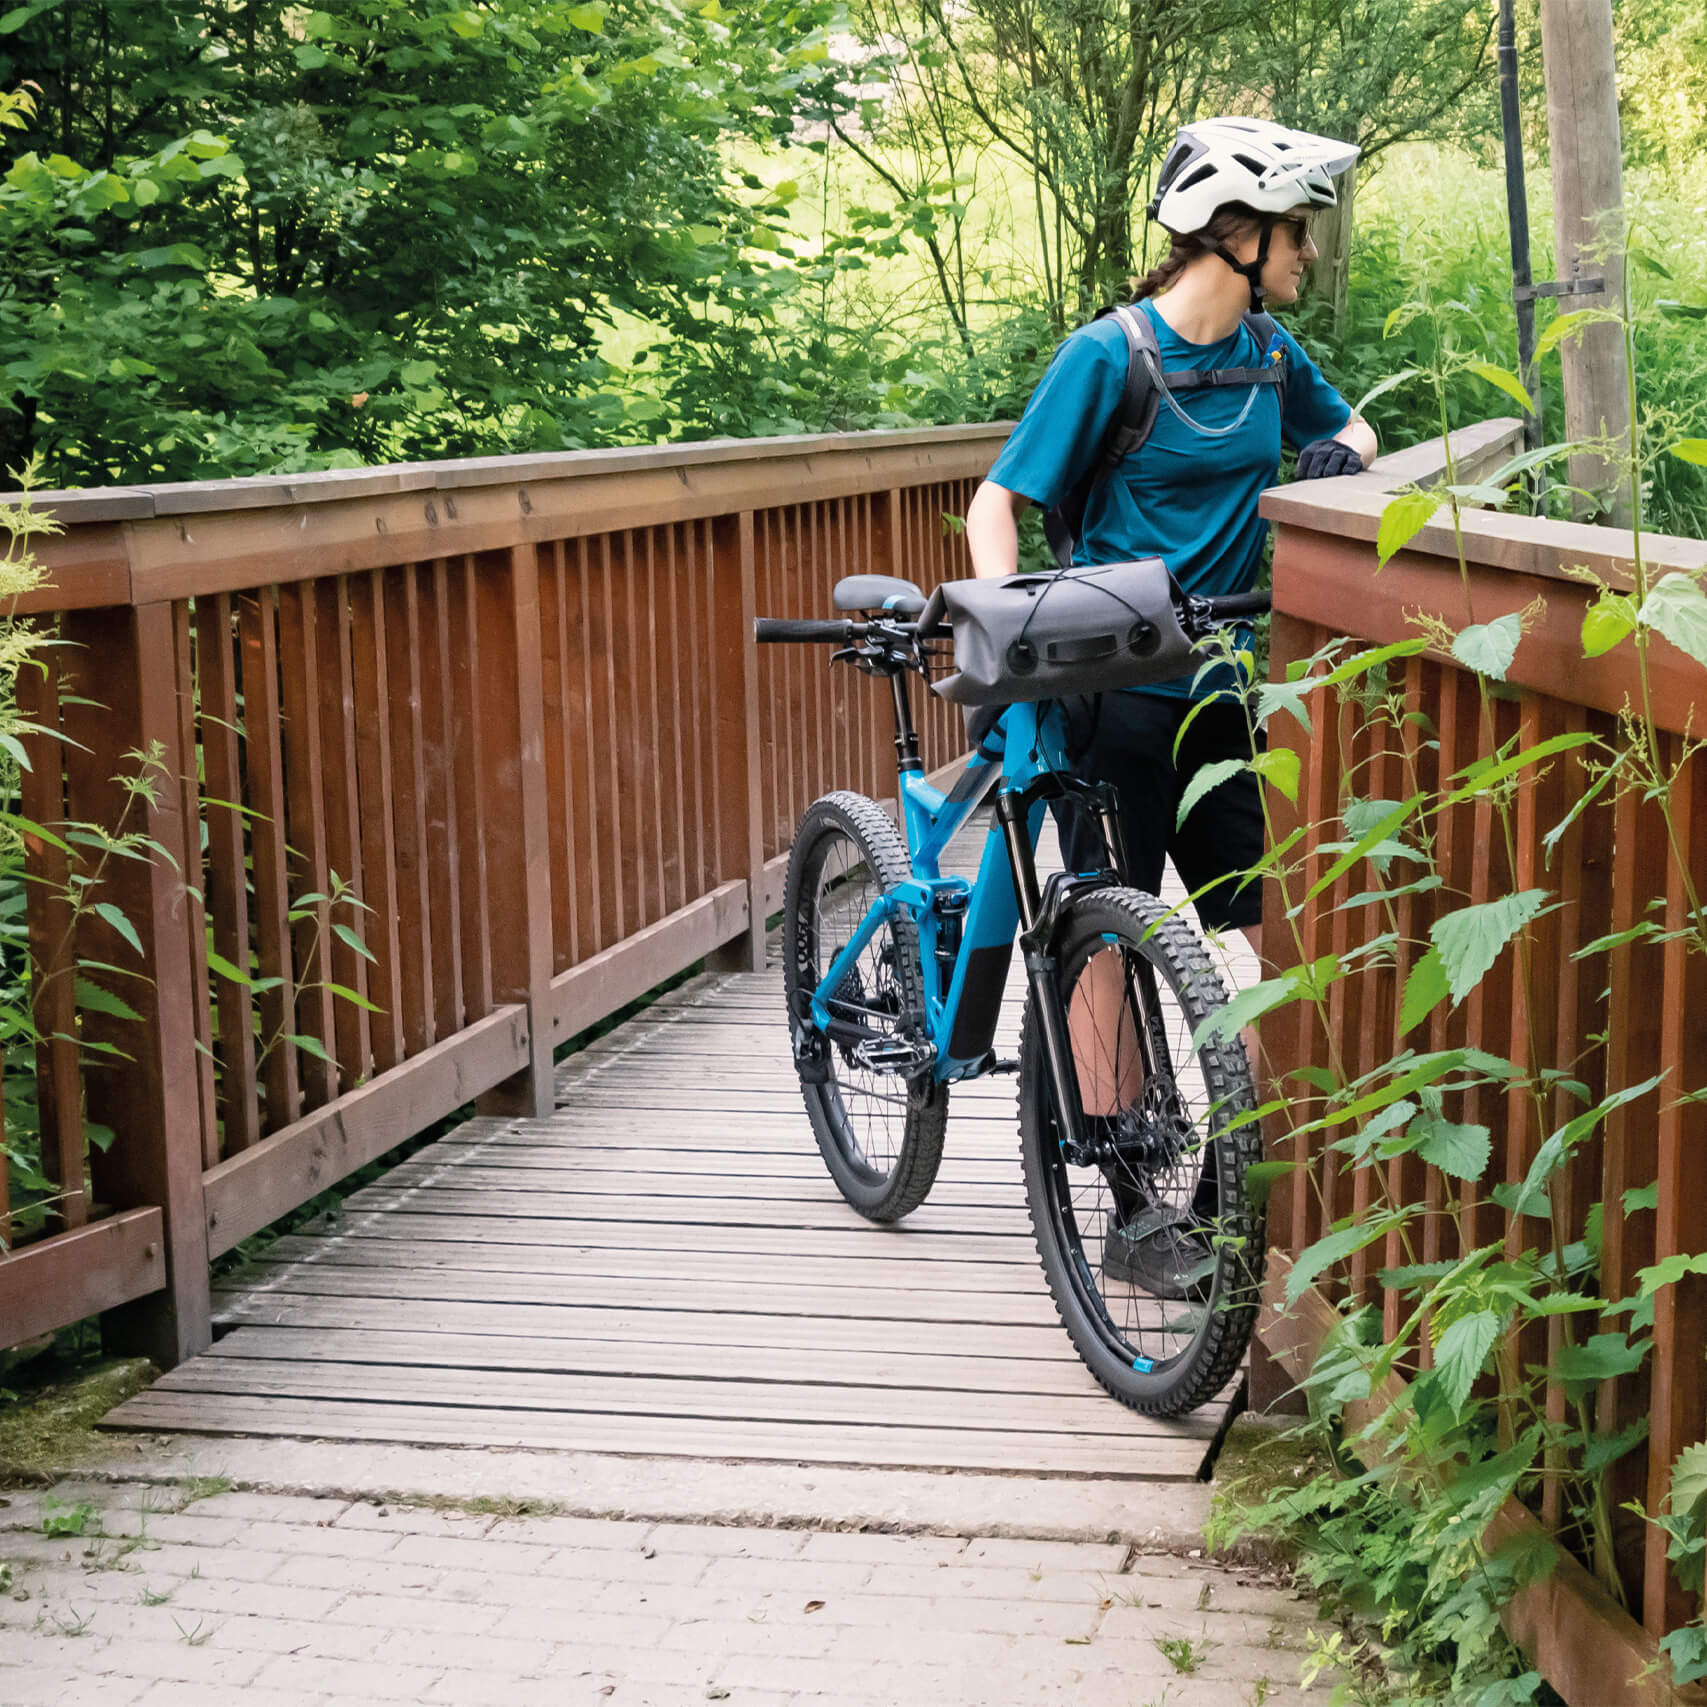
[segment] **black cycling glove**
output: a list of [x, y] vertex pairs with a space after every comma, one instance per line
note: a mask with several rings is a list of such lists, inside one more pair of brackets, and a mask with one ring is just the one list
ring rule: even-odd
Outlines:
[[1301, 480], [1336, 477], [1361, 472], [1363, 467], [1362, 459], [1354, 448], [1336, 439], [1315, 440], [1301, 449], [1298, 455], [1295, 478]]

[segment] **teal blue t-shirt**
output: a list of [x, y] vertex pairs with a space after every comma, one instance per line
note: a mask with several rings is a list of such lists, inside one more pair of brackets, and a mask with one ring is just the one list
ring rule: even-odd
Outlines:
[[[1197, 434], [1160, 403], [1149, 439], [1097, 484], [1088, 501], [1076, 562], [1106, 564], [1159, 555], [1185, 591], [1205, 597], [1248, 591], [1258, 574], [1268, 524], [1258, 514], [1258, 498], [1278, 475], [1282, 435], [1294, 448], [1339, 433], [1351, 418], [1350, 408], [1288, 332], [1279, 329], [1287, 366], [1285, 420], [1276, 387], [1209, 387], [1171, 394], [1192, 421], [1213, 429], [1231, 425], [1251, 401], [1250, 411], [1237, 431], [1218, 437]], [[989, 479], [1047, 509], [1063, 500], [1098, 459], [1124, 393], [1128, 359], [1126, 337], [1112, 316], [1083, 327], [1064, 342], [990, 471]], [[1202, 346], [1180, 338], [1146, 300], [1140, 306], [1154, 325], [1163, 370], [1259, 367], [1267, 354], [1243, 323], [1225, 340]], [[1140, 689], [1190, 697], [1190, 676]], [[1224, 684], [1206, 678], [1196, 691], [1205, 696]]]

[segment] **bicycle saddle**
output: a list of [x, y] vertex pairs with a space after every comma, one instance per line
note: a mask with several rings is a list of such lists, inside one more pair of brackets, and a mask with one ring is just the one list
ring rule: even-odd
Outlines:
[[903, 618], [916, 617], [925, 607], [925, 596], [917, 585], [901, 578], [874, 574], [862, 574], [843, 578], [834, 586], [833, 599], [835, 608], [842, 611], [884, 611]]

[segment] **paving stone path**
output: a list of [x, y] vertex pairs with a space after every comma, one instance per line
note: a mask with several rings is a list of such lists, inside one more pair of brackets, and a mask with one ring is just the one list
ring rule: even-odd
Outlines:
[[1188, 1556], [1148, 1553], [1128, 1542], [521, 1515], [398, 1502], [395, 1498], [200, 1491], [213, 1482], [63, 1481], [52, 1489], [9, 1494], [0, 1515], [0, 1551], [12, 1580], [0, 1603], [0, 1700], [13, 1707], [287, 1707], [404, 1701], [460, 1707], [684, 1707], [710, 1700], [746, 1707], [930, 1703], [930, 1707], [1083, 1703], [1088, 1707], [1293, 1707], [1327, 1698], [1296, 1687], [1312, 1608], [1293, 1596]]

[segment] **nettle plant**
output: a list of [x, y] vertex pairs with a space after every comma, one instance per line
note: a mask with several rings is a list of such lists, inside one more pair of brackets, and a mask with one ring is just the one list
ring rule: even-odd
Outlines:
[[[1431, 1018], [1462, 1006], [1499, 965], [1530, 1016], [1554, 989], [1531, 927], [1561, 905], [1558, 889], [1538, 882], [1473, 902], [1452, 887], [1441, 849], [1445, 815], [1470, 813], [1493, 842], [1493, 869], [1519, 872], [1519, 817], [1551, 767], [1567, 763], [1586, 783], [1543, 839], [1549, 861], [1577, 818], [1634, 792], [1665, 824], [1667, 860], [1687, 899], [1681, 915], [1636, 907], [1637, 923], [1576, 950], [1579, 959], [1635, 942], [1707, 954], [1707, 921], [1689, 871], [1677, 797], [1683, 768], [1703, 743], [1663, 737], [1655, 722], [1650, 656], [1657, 635], [1707, 667], [1707, 595], [1687, 573], [1649, 574], [1640, 539], [1642, 495], [1659, 457], [1707, 466], [1707, 442], [1639, 415], [1632, 385], [1630, 439], [1613, 448], [1636, 500], [1630, 584], [1599, 587], [1581, 628], [1586, 657], [1629, 646], [1639, 684], [1610, 737], [1581, 727], [1524, 745], [1498, 704], [1538, 607], [1477, 621], [1462, 528], [1466, 508], [1509, 503], [1529, 474], [1583, 446], [1555, 445], [1514, 458], [1487, 478], [1462, 479], [1447, 439], [1443, 482], [1394, 494], [1379, 523], [1381, 566], [1436, 517], [1450, 520], [1470, 623], [1459, 631], [1420, 613], [1414, 638], [1376, 648], [1339, 640], [1248, 692], [1272, 729], [1340, 717], [1349, 702], [1370, 740], [1349, 746], [1331, 815], [1344, 834], [1301, 857], [1307, 825], [1277, 835], [1278, 796], [1298, 806], [1300, 759], [1285, 745], [1251, 755], [1270, 813], [1269, 853], [1258, 869], [1281, 901], [1265, 949], [1278, 974], [1242, 991], [1205, 1028], [1201, 1042], [1304, 1004], [1327, 1058], [1288, 1075], [1261, 1111], [1287, 1138], [1252, 1174], [1260, 1190], [1286, 1174], [1330, 1216], [1323, 1235], [1296, 1254], [1284, 1287], [1288, 1307], [1347, 1265], [1361, 1268], [1377, 1302], [1347, 1296], [1306, 1380], [1315, 1470], [1279, 1491], [1222, 1500], [1213, 1539], [1281, 1533], [1300, 1550], [1300, 1570], [1362, 1622], [1380, 1678], [1345, 1682], [1335, 1699], [1440, 1700], [1492, 1707], [1551, 1698], [1501, 1629], [1500, 1608], [1557, 1562], [1556, 1543], [1534, 1529], [1493, 1546], [1488, 1528], [1510, 1499], [1557, 1513], [1556, 1536], [1622, 1598], [1614, 1563], [1615, 1467], [1647, 1438], [1647, 1417], [1613, 1428], [1597, 1408], [1602, 1385], [1639, 1372], [1650, 1353], [1656, 1297], [1687, 1275], [1707, 1274], [1707, 1254], [1670, 1257], [1640, 1272], [1633, 1296], [1609, 1297], [1602, 1282], [1601, 1206], [1572, 1202], [1570, 1162], [1626, 1104], [1650, 1120], [1667, 1101], [1707, 1097], [1707, 1089], [1655, 1077], [1616, 1083], [1606, 1030], [1570, 1060], [1543, 1060], [1533, 1032], [1516, 1060], [1478, 1046], [1428, 1047], [1446, 1034]], [[1408, 659], [1430, 652], [1474, 678], [1481, 755], [1456, 771], [1398, 677]], [[1455, 345], [1452, 308], [1418, 301], [1393, 312], [1388, 329], [1430, 314], [1434, 360], [1382, 383], [1430, 387], [1445, 433], [1447, 392], [1470, 377], [1533, 407], [1518, 377]], [[1663, 1529], [1680, 1582], [1699, 1593], [1707, 1560], [1707, 1445], [1690, 1446], [1674, 1463], [1669, 1510], [1639, 1515]], [[1389, 1059], [1355, 1068], [1335, 1031], [1335, 986], [1378, 967], [1402, 974]], [[1522, 1179], [1490, 1178], [1492, 1109], [1543, 1136]], [[1677, 1681], [1707, 1676], [1707, 1629], [1697, 1620], [1662, 1643]], [[1359, 941], [1326, 956], [1306, 929], [1306, 905], [1350, 910]], [[1634, 321], [1629, 311], [1562, 314], [1542, 337], [1542, 354], [1609, 317], [1620, 323], [1634, 375]], [[1356, 1169], [1356, 1208], [1323, 1203], [1323, 1167], [1300, 1159], [1325, 1150], [1343, 1182]], [[1373, 798], [1368, 751], [1385, 753], [1387, 798]], [[1656, 1207], [1651, 1184], [1626, 1193], [1625, 1213]], [[1425, 1165], [1445, 1180], [1432, 1202], [1418, 1185]], [[1429, 1218], [1451, 1224], [1443, 1243], [1424, 1236]], [[1334, 900], [1342, 878], [1360, 892]]]

